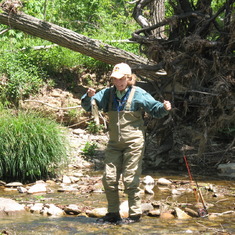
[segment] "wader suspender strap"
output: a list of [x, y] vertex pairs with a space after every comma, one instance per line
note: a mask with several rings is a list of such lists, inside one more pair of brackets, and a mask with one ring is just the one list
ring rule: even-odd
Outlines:
[[114, 87], [111, 87], [110, 89], [110, 93], [109, 102], [108, 111], [112, 111], [113, 95], [114, 91]]
[[131, 105], [134, 95], [136, 87], [134, 86], [133, 86], [129, 95], [125, 108], [126, 111], [130, 111]]

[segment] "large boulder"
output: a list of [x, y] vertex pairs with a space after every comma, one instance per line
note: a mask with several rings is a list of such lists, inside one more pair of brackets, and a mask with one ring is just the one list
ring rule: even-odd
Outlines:
[[229, 163], [225, 164], [222, 164], [218, 165], [218, 169], [220, 172], [220, 174], [218, 175], [222, 176], [235, 177], [235, 163]]
[[11, 199], [5, 198], [0, 198], [0, 216], [9, 215], [15, 215], [21, 213], [25, 213], [26, 211], [23, 205], [22, 205]]

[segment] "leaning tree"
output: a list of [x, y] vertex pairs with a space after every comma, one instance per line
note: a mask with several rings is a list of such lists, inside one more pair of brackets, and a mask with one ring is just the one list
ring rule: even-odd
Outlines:
[[132, 33], [130, 40], [138, 44], [141, 52], [146, 56], [141, 57], [89, 38], [45, 21], [34, 18], [19, 11], [17, 7], [19, 1], [7, 0], [2, 5], [3, 11], [0, 15], [0, 23], [25, 32], [31, 35], [39, 37], [71, 49], [107, 63], [113, 64], [123, 61], [128, 62], [141, 80], [151, 84], [151, 91], [155, 98], [172, 100], [173, 108], [171, 115], [167, 118], [160, 121], [145, 117], [148, 124], [147, 133], [147, 143], [145, 165], [155, 167], [164, 162], [171, 164], [179, 161], [179, 157], [187, 150], [187, 155], [192, 156], [196, 163], [215, 166], [221, 162], [229, 161], [233, 158], [234, 145], [235, 119], [234, 106], [235, 102], [234, 87], [235, 83], [234, 78], [235, 67], [234, 63], [235, 37], [235, 19], [234, 0], [220, 0], [216, 1], [208, 0], [171, 0], [167, 1], [159, 0], [140, 0], [134, 2], [133, 18], [139, 23], [140, 28]]

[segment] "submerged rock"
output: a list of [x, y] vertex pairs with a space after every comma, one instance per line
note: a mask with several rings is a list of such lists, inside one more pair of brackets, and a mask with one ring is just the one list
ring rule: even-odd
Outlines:
[[165, 212], [160, 213], [160, 218], [163, 219], [167, 220], [170, 219], [174, 219], [175, 218], [173, 214], [169, 211], [165, 211]]
[[24, 187], [17, 187], [17, 191], [20, 193], [27, 193], [27, 189]]
[[6, 182], [0, 180], [0, 186], [5, 186], [6, 184]]
[[235, 163], [228, 163], [226, 164], [222, 164], [218, 165], [218, 170], [222, 173], [219, 175], [224, 176], [235, 177]]
[[47, 214], [51, 216], [64, 216], [65, 214], [64, 210], [61, 209], [53, 204], [48, 204], [46, 205], [45, 205], [43, 209], [45, 209]]
[[164, 185], [171, 185], [172, 183], [173, 182], [164, 178], [159, 178], [157, 182], [157, 184]]
[[21, 213], [25, 213], [26, 211], [24, 207], [24, 205], [22, 205], [11, 199], [5, 198], [0, 198], [0, 215], [15, 215]]
[[176, 214], [178, 219], [191, 219], [192, 217], [187, 214], [187, 213], [180, 209], [181, 208], [176, 207], [175, 210]]
[[160, 212], [161, 214], [160, 209], [155, 209], [150, 211], [149, 211], [148, 215], [152, 217], [156, 217], [160, 216]]
[[46, 184], [44, 183], [36, 183], [36, 184], [30, 187], [27, 192], [29, 194], [45, 193], [47, 192]]
[[154, 194], [153, 187], [154, 189], [154, 185], [145, 185], [145, 186], [144, 190], [146, 194], [150, 194], [153, 195]]
[[142, 183], [143, 181], [143, 184], [149, 185], [150, 184], [154, 184], [155, 182], [153, 178], [150, 176], [148, 175], [144, 177]]
[[82, 211], [78, 205], [74, 204], [69, 204], [71, 205], [65, 206], [64, 210], [66, 214], [73, 215], [77, 215], [81, 213]]
[[62, 182], [62, 183], [67, 184], [73, 183], [72, 182], [69, 176], [65, 175], [63, 175]]
[[149, 212], [154, 210], [154, 208], [152, 204], [150, 203], [142, 203], [141, 205], [142, 213], [144, 214], [148, 214]]
[[12, 182], [7, 184], [6, 183], [5, 187], [12, 187], [16, 188], [20, 186], [22, 186], [24, 185], [20, 182]]
[[199, 217], [198, 212], [190, 208], [185, 208], [185, 210], [188, 214], [189, 215], [192, 217]]
[[61, 184], [61, 187], [56, 191], [61, 192], [78, 192], [78, 186], [76, 185], [67, 185]]
[[86, 213], [89, 217], [94, 217], [99, 218], [105, 216], [107, 213], [107, 208], [95, 208], [91, 210], [87, 210]]
[[6, 184], [4, 190], [5, 191], [17, 191], [17, 187], [19, 187], [23, 186], [23, 184], [19, 182], [13, 182]]
[[30, 207], [30, 212], [32, 213], [36, 213], [40, 214], [43, 209], [43, 205], [44, 207], [43, 203], [36, 203]]

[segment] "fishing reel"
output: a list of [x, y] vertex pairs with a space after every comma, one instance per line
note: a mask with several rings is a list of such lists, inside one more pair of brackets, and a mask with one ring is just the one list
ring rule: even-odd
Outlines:
[[208, 213], [208, 212], [205, 208], [202, 208], [198, 209], [198, 216], [201, 217], [205, 217]]

